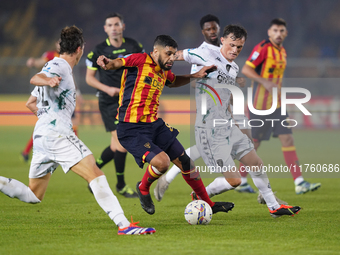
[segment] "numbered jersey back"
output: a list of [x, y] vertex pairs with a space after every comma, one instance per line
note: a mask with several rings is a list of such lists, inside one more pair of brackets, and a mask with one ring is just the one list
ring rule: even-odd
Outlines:
[[41, 135], [61, 134], [68, 135], [72, 130], [72, 123], [71, 118], [76, 106], [76, 91], [72, 73], [72, 69], [68, 63], [68, 62], [61, 58], [55, 57], [54, 59], [45, 64], [42, 70], [39, 74], [43, 74], [49, 77], [53, 77], [57, 76], [62, 78], [60, 82], [59, 86], [53, 88], [49, 86], [37, 86], [31, 94], [37, 97], [37, 106], [41, 114], [35, 128], [35, 132]]

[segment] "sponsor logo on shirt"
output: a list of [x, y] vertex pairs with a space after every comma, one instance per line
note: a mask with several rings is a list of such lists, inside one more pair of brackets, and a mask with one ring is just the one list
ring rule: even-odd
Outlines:
[[253, 61], [257, 59], [259, 55], [259, 52], [255, 51], [252, 55], [251, 57], [251, 61]]

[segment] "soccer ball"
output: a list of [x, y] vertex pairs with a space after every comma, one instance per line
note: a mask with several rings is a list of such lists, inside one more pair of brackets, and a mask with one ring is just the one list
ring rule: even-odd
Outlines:
[[209, 224], [212, 218], [212, 210], [208, 203], [202, 200], [196, 200], [191, 202], [187, 205], [185, 209], [184, 214], [186, 220], [189, 224], [194, 225]]

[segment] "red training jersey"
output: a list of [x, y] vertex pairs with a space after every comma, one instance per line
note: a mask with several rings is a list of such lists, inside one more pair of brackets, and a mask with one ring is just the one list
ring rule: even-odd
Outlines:
[[159, 104], [159, 98], [165, 85], [168, 85], [174, 82], [176, 77], [170, 70], [168, 71], [163, 70], [157, 65], [149, 54], [143, 53], [135, 53], [119, 59], [123, 62], [124, 71], [122, 75], [119, 97], [118, 120], [124, 122], [130, 122], [134, 123], [141, 122], [153, 122], [157, 120], [157, 112]]

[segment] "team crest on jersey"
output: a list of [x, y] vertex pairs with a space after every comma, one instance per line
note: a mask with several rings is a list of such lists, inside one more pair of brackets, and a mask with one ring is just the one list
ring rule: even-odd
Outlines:
[[149, 148], [147, 149], [151, 148], [151, 146], [149, 142], [148, 142], [144, 144], [144, 147]]
[[144, 83], [149, 84], [147, 85], [151, 85], [152, 81], [152, 78], [148, 76], [145, 76]]

